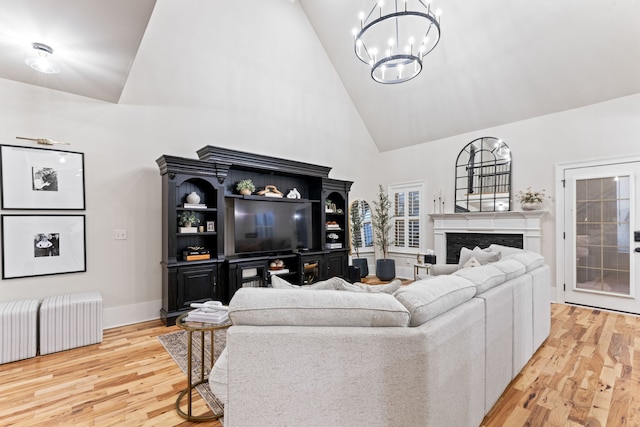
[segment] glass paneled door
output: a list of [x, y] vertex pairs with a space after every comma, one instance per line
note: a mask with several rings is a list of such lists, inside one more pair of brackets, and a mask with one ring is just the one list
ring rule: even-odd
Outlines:
[[620, 164], [588, 167], [565, 170], [565, 302], [635, 313], [640, 313], [638, 277], [636, 273], [635, 262], [640, 253], [635, 252], [635, 247], [640, 246], [640, 242], [634, 242], [634, 232], [638, 228], [637, 214], [638, 216], [637, 178], [640, 174], [640, 163], [624, 163]]

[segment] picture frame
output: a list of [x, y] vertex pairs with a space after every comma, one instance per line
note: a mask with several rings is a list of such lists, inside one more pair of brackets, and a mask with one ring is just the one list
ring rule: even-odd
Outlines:
[[2, 279], [8, 279], [80, 272], [86, 272], [86, 238], [85, 215], [68, 215], [62, 214], [38, 215], [2, 214], [1, 219], [2, 245]]
[[6, 145], [0, 145], [0, 176], [2, 192], [1, 203], [2, 209], [41, 210], [85, 210], [85, 196], [84, 153], [41, 148]]
[[206, 231], [209, 232], [215, 232], [215, 221], [206, 221]]

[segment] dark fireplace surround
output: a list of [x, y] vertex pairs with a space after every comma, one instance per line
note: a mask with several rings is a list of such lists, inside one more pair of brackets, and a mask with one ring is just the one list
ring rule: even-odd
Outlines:
[[464, 247], [472, 249], [477, 246], [483, 249], [493, 244], [514, 247], [523, 249], [524, 242], [522, 234], [498, 233], [468, 233], [446, 232], [446, 264], [457, 264], [459, 260], [460, 250]]

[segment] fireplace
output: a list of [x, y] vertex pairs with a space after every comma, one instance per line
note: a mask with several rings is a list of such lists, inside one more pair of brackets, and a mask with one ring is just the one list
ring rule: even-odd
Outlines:
[[446, 264], [458, 263], [461, 248], [465, 247], [471, 249], [477, 246], [484, 249], [492, 244], [497, 244], [519, 248], [523, 248], [523, 234], [489, 233], [456, 233], [450, 232], [446, 234]]
[[430, 215], [434, 222], [434, 242], [437, 259], [444, 260], [448, 263], [458, 263], [460, 248], [465, 247], [472, 249], [476, 246], [487, 247], [492, 243], [521, 248], [535, 252], [540, 253], [542, 236], [541, 218], [547, 211], [530, 211], [522, 212], [503, 211], [499, 212], [480, 212], [466, 213], [434, 214]]

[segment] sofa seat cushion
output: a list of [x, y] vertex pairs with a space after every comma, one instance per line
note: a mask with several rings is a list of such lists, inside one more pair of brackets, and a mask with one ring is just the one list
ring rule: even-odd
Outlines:
[[409, 311], [391, 295], [386, 293], [350, 292], [327, 290], [318, 291], [312, 290], [303, 292], [293, 289], [241, 288], [236, 292], [229, 305], [229, 318], [234, 325], [279, 326], [328, 326], [351, 327], [399, 327], [407, 326], [409, 322]]
[[390, 282], [391, 283], [376, 285], [370, 285], [362, 283], [350, 283], [343, 279], [339, 279], [342, 281], [337, 285], [337, 290], [341, 290], [353, 292], [372, 292], [370, 293], [382, 292], [392, 294], [399, 289], [401, 285], [401, 281], [397, 279]]
[[510, 280], [525, 273], [526, 272], [526, 268], [523, 264], [518, 261], [514, 259], [504, 259], [491, 265], [497, 268], [506, 274], [506, 281]]
[[272, 288], [277, 289], [292, 289], [315, 290], [340, 290], [354, 292], [383, 292], [392, 294], [401, 287], [401, 280], [397, 279], [390, 282], [390, 283], [378, 285], [370, 285], [362, 283], [351, 283], [344, 279], [339, 277], [332, 277], [332, 278], [307, 285], [295, 285], [276, 275], [272, 275], [271, 280]]
[[292, 289], [315, 290], [336, 290], [338, 286], [345, 280], [338, 277], [333, 277], [329, 279], [323, 281], [319, 281], [315, 283], [308, 285], [303, 285], [301, 286], [292, 284], [276, 275], [272, 275], [271, 280], [272, 288], [277, 289]]
[[506, 280], [506, 274], [502, 271], [493, 265], [483, 265], [479, 267], [462, 269], [457, 271], [452, 275], [466, 279], [475, 285], [477, 289], [477, 293], [479, 294], [500, 284]]
[[433, 318], [473, 298], [476, 292], [475, 286], [470, 282], [462, 278], [453, 276], [438, 276], [428, 280], [422, 280], [400, 288], [394, 295], [408, 310], [411, 315], [410, 326], [418, 326], [423, 324]]
[[479, 263], [483, 265], [494, 262], [499, 261], [501, 256], [500, 252], [489, 251], [485, 251], [478, 247], [476, 247], [472, 250], [465, 247], [461, 248], [458, 266], [459, 268], [463, 268], [466, 263], [472, 258], [475, 258]]
[[541, 266], [544, 264], [544, 257], [541, 255], [534, 252], [524, 251], [519, 253], [515, 253], [507, 256], [506, 259], [512, 259], [518, 261], [526, 267], [526, 271], [528, 272]]

